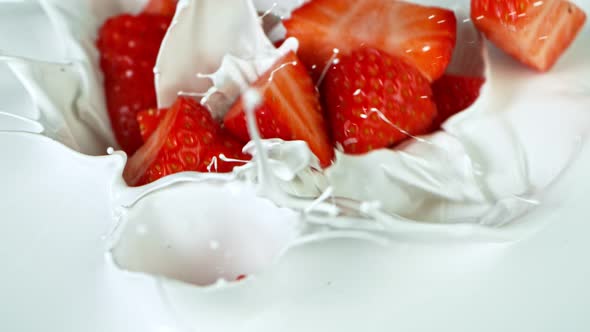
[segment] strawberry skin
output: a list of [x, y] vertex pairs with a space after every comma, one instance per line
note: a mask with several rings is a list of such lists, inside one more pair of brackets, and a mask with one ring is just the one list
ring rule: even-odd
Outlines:
[[100, 52], [100, 65], [104, 75], [104, 85], [108, 112], [113, 130], [116, 138], [121, 147], [128, 155], [132, 155], [143, 143], [136, 118], [138, 111], [156, 107], [156, 99], [153, 70], [162, 40], [167, 30], [171, 18], [159, 15], [142, 14], [135, 16], [126, 14], [111, 18], [104, 23], [100, 30], [97, 45]]
[[172, 17], [175, 13], [177, 2], [177, 0], [150, 0], [144, 8], [143, 13], [154, 14], [168, 16]]
[[521, 62], [541, 72], [549, 70], [574, 40], [585, 23], [586, 15], [579, 7], [566, 0], [471, 0], [471, 18], [478, 29], [491, 41], [497, 46]]
[[434, 130], [438, 130], [443, 122], [452, 116], [466, 109], [474, 103], [478, 98], [480, 94], [480, 90], [485, 81], [483, 77], [471, 77], [446, 74], [432, 84], [433, 97], [437, 107], [438, 113], [432, 127]]
[[145, 143], [157, 128], [162, 119], [165, 114], [167, 109], [147, 109], [149, 110], [142, 111], [137, 114], [137, 119], [139, 126], [141, 137]]
[[[179, 97], [175, 103], [169, 110], [165, 111], [160, 123], [144, 144], [127, 163], [123, 176], [129, 185], [143, 185], [157, 180], [168, 175], [185, 171], [230, 173], [235, 167], [244, 163], [223, 161], [220, 157], [221, 153], [231, 159], [247, 160], [250, 158], [242, 153], [243, 144], [227, 134], [213, 118], [207, 109], [193, 100], [185, 97]], [[214, 157], [217, 161], [215, 168]]]
[[391, 147], [405, 139], [410, 135], [423, 135], [430, 129], [437, 112], [433, 101], [430, 83], [418, 70], [401, 59], [379, 50], [368, 48], [362, 48], [343, 58], [329, 69], [322, 88], [323, 95], [335, 141], [349, 154], [362, 154], [375, 149]]
[[[266, 139], [279, 138], [287, 141], [294, 140], [306, 141], [312, 152], [319, 158], [322, 168], [331, 165], [334, 155], [334, 150], [330, 141], [317, 90], [306, 69], [294, 53], [290, 52], [278, 61], [251, 86], [262, 94], [262, 103], [255, 112], [261, 137]], [[250, 140], [242, 98], [240, 98], [232, 107], [224, 119], [224, 126], [235, 136], [245, 141]]]
[[392, 55], [400, 57], [417, 68], [431, 81], [441, 77], [450, 61], [456, 40], [456, 18], [452, 11], [434, 7], [427, 7], [396, 0], [312, 0], [293, 12], [291, 18], [283, 22], [287, 30], [287, 37], [296, 37], [301, 44], [298, 54], [303, 62], [314, 71], [315, 78], [325, 69], [336, 48], [342, 54], [349, 54], [352, 50], [365, 46], [380, 49]]

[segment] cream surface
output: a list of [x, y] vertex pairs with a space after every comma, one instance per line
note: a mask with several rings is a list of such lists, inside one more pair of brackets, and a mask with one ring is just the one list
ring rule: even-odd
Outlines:
[[[88, 229], [86, 238], [94, 238], [94, 242], [79, 245], [81, 252], [97, 253], [113, 249], [107, 264], [93, 260], [104, 273], [97, 278], [114, 281], [122, 295], [134, 296], [145, 291], [156, 312], [164, 302], [151, 283], [157, 277], [127, 274], [116, 267], [208, 286], [220, 278], [232, 279], [241, 274], [254, 274], [268, 268], [292, 247], [304, 242], [346, 237], [386, 241], [396, 239], [440, 242], [517, 240], [542, 226], [519, 218], [544, 201], [546, 193], [576, 159], [590, 127], [590, 86], [580, 77], [588, 77], [590, 49], [582, 41], [590, 36], [587, 28], [553, 71], [541, 76], [521, 67], [473, 34], [467, 21], [460, 31], [475, 38], [459, 49], [455, 59], [481, 59], [468, 66], [452, 65], [451, 70], [485, 71], [487, 82], [475, 106], [446, 122], [444, 132], [411, 140], [399, 151], [382, 150], [362, 157], [339, 156], [335, 165], [322, 174], [314, 170], [315, 158], [303, 142], [261, 141], [251, 143], [247, 150], [260, 158], [228, 175], [186, 173], [176, 175], [142, 188], [127, 188], [120, 179], [126, 156], [116, 152], [109, 156], [93, 157], [78, 154], [102, 155], [114, 144], [108, 124], [92, 40], [102, 19], [126, 9], [116, 1], [45, 1], [40, 2], [64, 42], [65, 56], [59, 64], [0, 53], [0, 60], [8, 64], [27, 90], [39, 115], [30, 118], [14, 115], [17, 111], [1, 110], [0, 125], [3, 144], [20, 143], [30, 152], [63, 164], [80, 177], [93, 177], [107, 182], [100, 191], [89, 193], [89, 181], [79, 181], [80, 193], [106, 196], [107, 206], [91, 208], [105, 215], [105, 224]], [[239, 1], [242, 11], [223, 10], [227, 4], [215, 1], [183, 1], [159, 59], [157, 89], [163, 106], [180, 91], [201, 93], [217, 88], [229, 100], [285, 50], [275, 50], [263, 35], [252, 3]], [[174, 51], [195, 32], [195, 52], [206, 52], [201, 48], [211, 36], [195, 21], [211, 11], [221, 15], [214, 21], [237, 20], [243, 23], [243, 44], [235, 45], [230, 37], [236, 28], [218, 31], [226, 42], [202, 64], [178, 57]], [[180, 290], [188, 287], [166, 279], [163, 284], [180, 313], [192, 306]], [[274, 183], [272, 192], [259, 190], [262, 177]], [[228, 103], [210, 103], [213, 112], [219, 116]], [[227, 210], [228, 202], [210, 197], [231, 197], [232, 211]], [[196, 76], [217, 72], [213, 81]], [[90, 279], [90, 275], [76, 272], [75, 277]], [[187, 74], [180, 80], [171, 79], [181, 72]], [[50, 174], [67, 180], [68, 174]], [[131, 286], [132, 280], [141, 280], [141, 285]], [[290, 7], [286, 2], [276, 10]]]

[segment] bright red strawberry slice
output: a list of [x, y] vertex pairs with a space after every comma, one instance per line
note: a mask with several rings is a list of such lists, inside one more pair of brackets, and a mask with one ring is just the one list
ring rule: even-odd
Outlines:
[[153, 69], [160, 46], [169, 24], [170, 18], [158, 15], [141, 14], [136, 16], [126, 15], [117, 16], [107, 20], [100, 30], [97, 45], [101, 55], [100, 63], [104, 76], [104, 85], [108, 111], [113, 129], [118, 142], [122, 148], [128, 155], [132, 155], [143, 143], [137, 122], [136, 115], [138, 111], [156, 107], [156, 100]]
[[243, 163], [225, 161], [219, 156], [223, 154], [230, 159], [248, 160], [250, 158], [242, 153], [243, 144], [226, 134], [212, 117], [208, 110], [192, 99], [179, 97], [173, 106], [165, 112], [159, 125], [146, 142], [127, 163], [123, 176], [129, 185], [140, 185], [149, 183], [168, 175], [184, 171], [209, 172], [231, 172], [235, 166], [243, 165]]
[[478, 29], [497, 46], [523, 63], [540, 71], [547, 71], [553, 66], [561, 55], [573, 41], [585, 22], [586, 16], [582, 10], [567, 0], [471, 0], [471, 18]]
[[363, 46], [373, 47], [402, 58], [417, 68], [431, 81], [441, 77], [450, 61], [456, 40], [456, 19], [452, 11], [434, 7], [427, 7], [396, 0], [312, 0], [293, 12], [291, 18], [284, 22], [288, 37], [296, 37], [300, 43], [299, 56], [306, 65], [314, 71], [314, 77], [323, 71], [333, 54], [334, 49], [338, 49], [341, 54], [348, 54], [353, 50]]
[[146, 6], [143, 11], [145, 13], [161, 15], [169, 16], [173, 16], [175, 13], [177, 2], [177, 0], [150, 0]]
[[330, 68], [322, 87], [322, 91], [335, 141], [340, 144], [346, 153], [361, 154], [376, 149], [390, 147], [412, 135], [424, 134], [429, 130], [437, 112], [433, 101], [430, 83], [418, 70], [401, 59], [376, 49], [362, 48], [340, 59], [339, 63]]
[[137, 114], [137, 120], [139, 124], [140, 133], [144, 142], [146, 142], [152, 134], [157, 128], [162, 119], [166, 112], [166, 109], [147, 109], [149, 110], [142, 111]]
[[[329, 138], [326, 125], [316, 89], [306, 69], [294, 53], [290, 52], [280, 60], [253, 84], [253, 88], [257, 89], [263, 97], [262, 105], [255, 110], [259, 129], [263, 138], [279, 138], [285, 140], [302, 140], [308, 143], [311, 150], [318, 158], [322, 167], [326, 167], [331, 164], [334, 156], [334, 150]], [[234, 105], [224, 118], [224, 125], [232, 134], [243, 140], [250, 140], [244, 111], [242, 97]]]
[[438, 114], [433, 124], [432, 128], [436, 130], [439, 129], [442, 123], [452, 116], [466, 109], [474, 103], [480, 95], [480, 90], [486, 79], [479, 77], [469, 77], [446, 74], [432, 84], [432, 88], [434, 100], [437, 106]]

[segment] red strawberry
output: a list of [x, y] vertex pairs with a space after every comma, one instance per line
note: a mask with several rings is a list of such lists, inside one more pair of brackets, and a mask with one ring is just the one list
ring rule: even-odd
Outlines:
[[446, 74], [432, 84], [433, 97], [437, 106], [438, 114], [432, 126], [433, 129], [439, 129], [441, 124], [449, 118], [459, 112], [464, 110], [473, 104], [479, 96], [481, 87], [486, 79], [479, 77], [469, 77]]
[[[257, 89], [263, 97], [262, 105], [256, 109], [256, 115], [260, 132], [263, 138], [279, 138], [285, 140], [304, 140], [320, 161], [323, 168], [330, 165], [334, 156], [334, 150], [329, 139], [326, 125], [316, 89], [306, 69], [292, 51], [291, 52], [282, 58], [253, 84], [253, 88]], [[250, 140], [241, 97], [234, 105], [224, 118], [225, 127], [237, 137], [243, 140]]]
[[342, 57], [338, 64], [334, 64], [328, 71], [322, 90], [335, 141], [340, 144], [346, 153], [361, 154], [376, 149], [389, 147], [405, 139], [410, 135], [419, 135], [428, 132], [437, 113], [435, 104], [432, 100], [432, 93], [429, 82], [418, 70], [401, 59], [376, 49], [363, 48], [353, 52], [351, 55]]
[[140, 133], [144, 142], [146, 142], [152, 134], [157, 128], [162, 119], [166, 112], [166, 109], [155, 109], [155, 108], [139, 112], [137, 115], [137, 120], [139, 124]]
[[163, 15], [172, 17], [175, 13], [177, 2], [177, 0], [150, 0], [146, 6], [143, 11], [145, 13]]
[[380, 49], [392, 55], [400, 57], [417, 68], [431, 81], [440, 77], [444, 72], [451, 59], [456, 39], [456, 19], [452, 11], [434, 7], [427, 7], [401, 1], [385, 0], [312, 0], [293, 12], [291, 18], [284, 22], [288, 37], [296, 37], [300, 43], [300, 49], [298, 54], [304, 63], [314, 70], [315, 75], [324, 70], [335, 49], [346, 55], [355, 49], [366, 46]]
[[128, 15], [117, 16], [107, 20], [100, 30], [97, 45], [101, 55], [100, 63], [104, 76], [104, 84], [108, 111], [116, 138], [124, 151], [131, 155], [142, 145], [142, 140], [136, 118], [137, 111], [156, 107], [156, 100], [153, 69], [160, 46], [169, 24], [170, 18], [157, 15], [141, 14], [136, 16]]
[[[180, 96], [175, 103], [164, 115], [159, 125], [146, 142], [127, 163], [123, 176], [129, 185], [139, 185], [151, 182], [168, 175], [184, 171], [212, 172], [231, 172], [234, 167], [243, 164], [238, 162], [228, 162], [221, 159], [220, 155], [222, 154], [229, 158], [244, 160], [249, 158], [241, 152], [243, 144], [226, 134], [214, 120], [207, 109], [191, 99]], [[214, 167], [214, 157], [218, 161]]]
[[276, 41], [273, 43], [275, 47], [276, 48], [280, 48], [284, 42], [286, 40], [282, 39], [277, 41]]
[[477, 28], [481, 31], [497, 46], [523, 63], [540, 71], [547, 71], [553, 66], [561, 55], [573, 41], [585, 22], [586, 16], [582, 10], [567, 0], [471, 0], [471, 17]]

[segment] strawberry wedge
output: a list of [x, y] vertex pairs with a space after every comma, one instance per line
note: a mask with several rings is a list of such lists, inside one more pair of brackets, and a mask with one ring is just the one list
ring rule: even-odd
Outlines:
[[548, 71], [575, 39], [585, 22], [587, 16], [581, 9], [569, 1], [565, 0], [547, 0], [543, 1], [529, 0], [471, 0], [471, 18], [478, 29], [491, 41], [497, 46], [521, 62], [541, 72]]
[[221, 154], [231, 159], [246, 160], [250, 158], [242, 153], [243, 144], [227, 134], [213, 118], [206, 108], [189, 98], [179, 97], [175, 103], [170, 109], [166, 110], [155, 130], [149, 137], [146, 142], [129, 160], [124, 171], [124, 178], [128, 184], [133, 186], [146, 184], [168, 175], [185, 171], [208, 172], [231, 172], [235, 166], [243, 165], [243, 163], [223, 160]]
[[[261, 136], [266, 139], [275, 138], [286, 140], [301, 140], [306, 142], [312, 151], [318, 158], [322, 167], [330, 166], [334, 156], [334, 150], [330, 141], [317, 90], [306, 69], [294, 53], [291, 52], [278, 61], [261, 77], [251, 86], [262, 94], [262, 104], [256, 110], [257, 121]], [[241, 97], [232, 107], [224, 119], [225, 128], [238, 138], [244, 140], [250, 140]]]
[[363, 154], [372, 150], [391, 147], [412, 135], [425, 134], [430, 128], [433, 120], [437, 114], [436, 107], [432, 100], [432, 90], [429, 82], [418, 70], [401, 59], [387, 54], [379, 50], [368, 48], [362, 48], [342, 57], [338, 63], [330, 67], [322, 86], [322, 94], [328, 115], [334, 140], [340, 145], [346, 154]]
[[312, 0], [293, 12], [291, 17], [284, 22], [287, 32], [287, 37], [296, 37], [300, 43], [299, 58], [313, 71], [314, 77], [318, 77], [333, 56], [335, 49], [345, 55], [360, 47], [370, 47], [382, 50], [391, 55], [399, 57], [419, 69], [421, 73], [431, 81], [435, 80], [443, 74], [450, 61], [456, 40], [456, 19], [452, 11], [435, 7], [429, 7], [393, 0]]

